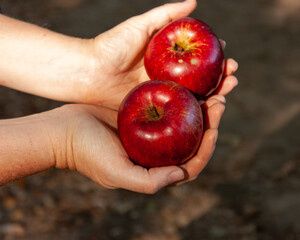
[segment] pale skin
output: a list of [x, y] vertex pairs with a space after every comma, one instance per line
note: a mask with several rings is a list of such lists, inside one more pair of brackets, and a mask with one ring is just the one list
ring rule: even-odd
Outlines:
[[19, 178], [52, 168], [64, 168], [78, 171], [104, 187], [111, 189], [120, 188], [143, 193], [154, 193], [164, 187], [193, 180], [199, 175], [213, 154], [218, 134], [218, 127], [225, 108], [225, 96], [239, 83], [233, 75], [239, 65], [232, 59], [227, 59], [222, 85], [202, 104], [205, 120], [205, 132], [200, 146], [195, 156], [183, 165], [146, 169], [132, 163], [123, 148], [118, 136], [116, 123], [118, 107], [126, 94], [137, 84], [149, 79], [143, 65], [143, 53], [150, 38], [154, 32], [173, 20], [189, 15], [196, 7], [196, 0], [187, 0], [183, 2], [167, 4], [135, 17], [131, 18], [108, 31], [92, 39], [80, 39], [59, 34], [37, 26], [0, 15], [0, 46], [1, 58], [6, 60], [0, 62], [0, 84], [21, 91], [60, 101], [75, 102], [50, 111], [16, 119], [0, 120], [0, 186]]

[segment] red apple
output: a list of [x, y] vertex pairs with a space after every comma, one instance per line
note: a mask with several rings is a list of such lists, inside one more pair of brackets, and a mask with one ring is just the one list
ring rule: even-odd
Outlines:
[[166, 26], [154, 35], [147, 47], [144, 58], [144, 64], [147, 72], [151, 80], [155, 80], [162, 79], [174, 81], [183, 86], [189, 89], [201, 98], [205, 97], [212, 93], [217, 87], [221, 80], [224, 67], [224, 57], [222, 48], [218, 39], [207, 24], [201, 21], [193, 18], [186, 17], [173, 22]]
[[118, 114], [118, 129], [121, 140], [126, 151], [133, 162], [147, 168], [181, 164], [193, 156], [199, 146], [202, 137], [203, 129], [203, 119], [201, 109], [197, 100], [189, 90], [174, 82], [170, 81], [147, 81], [132, 89], [124, 99], [120, 106]]

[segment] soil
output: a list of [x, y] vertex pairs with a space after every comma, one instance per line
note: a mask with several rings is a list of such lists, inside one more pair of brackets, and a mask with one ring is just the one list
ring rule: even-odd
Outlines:
[[[191, 16], [204, 20], [211, 26], [217, 35], [227, 42], [225, 56], [235, 58], [239, 63], [239, 70], [236, 74], [239, 80], [239, 87], [227, 97], [226, 111], [221, 124], [216, 152], [205, 170], [195, 181], [178, 187], [166, 188], [153, 195], [144, 195], [122, 190], [106, 190], [76, 172], [57, 170], [51, 170], [16, 181], [0, 188], [0, 239], [43, 240], [53, 239], [62, 240], [68, 239], [139, 240], [201, 240], [212, 239], [253, 240], [257, 239], [268, 240], [293, 240], [300, 239], [300, 49], [300, 2], [296, 0], [255, 0], [251, 1], [229, 0], [200, 0], [197, 9]], [[35, 0], [0, 0], [0, 7], [5, 14], [66, 34], [85, 38], [95, 36], [130, 17], [144, 12], [167, 1], [153, 0], [66, 0], [62, 1], [54, 0], [43, 1]], [[40, 112], [60, 106], [62, 103], [28, 95], [2, 87], [0, 87], [0, 118], [13, 118]]]

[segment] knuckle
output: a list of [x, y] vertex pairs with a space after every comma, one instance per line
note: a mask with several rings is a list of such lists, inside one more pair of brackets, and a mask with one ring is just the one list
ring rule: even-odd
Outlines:
[[226, 102], [226, 100], [225, 96], [224, 96], [220, 94], [216, 95], [212, 98], [219, 102], [224, 103]]
[[224, 113], [225, 109], [225, 106], [222, 104], [220, 103], [216, 105], [218, 106], [214, 108], [213, 111], [214, 115], [219, 116], [220, 116]]

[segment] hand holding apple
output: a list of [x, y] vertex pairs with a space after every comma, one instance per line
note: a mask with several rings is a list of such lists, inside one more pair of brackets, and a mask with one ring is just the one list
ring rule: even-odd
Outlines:
[[[67, 168], [78, 171], [105, 187], [110, 188], [121, 188], [144, 193], [153, 193], [166, 186], [183, 180], [189, 181], [195, 178], [201, 171], [212, 155], [217, 137], [217, 130], [224, 108], [224, 95], [228, 94], [237, 83], [237, 79], [231, 75], [237, 70], [237, 64], [233, 59], [226, 60], [225, 79], [215, 92], [219, 95], [210, 96], [204, 104], [203, 112], [205, 121], [203, 139], [195, 156], [187, 162], [180, 166], [172, 166], [147, 169], [132, 163], [126, 153], [117, 134], [117, 110], [125, 94], [134, 86], [148, 79], [143, 63], [143, 54], [147, 43], [153, 32], [170, 22], [191, 13], [196, 6], [196, 0], [187, 0], [181, 3], [166, 4], [141, 15], [132, 18], [93, 39], [88, 40], [76, 39], [51, 32], [47, 30], [41, 43], [41, 38], [34, 36], [41, 36], [43, 32], [40, 28], [21, 24], [17, 29], [8, 24], [4, 24], [7, 28], [24, 35], [29, 32], [31, 37], [25, 39], [27, 44], [20, 44], [20, 48], [7, 48], [7, 44], [2, 43], [5, 55], [14, 52], [13, 56], [20, 56], [19, 52], [14, 50], [22, 50], [25, 65], [36, 66], [32, 61], [32, 56], [27, 54], [28, 46], [39, 46], [35, 59], [54, 59], [60, 58], [65, 64], [46, 64], [38, 65], [39, 71], [23, 71], [19, 69], [2, 67], [11, 72], [3, 71], [3, 77], [9, 75], [8, 81], [1, 81], [1, 84], [23, 91], [49, 98], [62, 101], [87, 103], [90, 105], [68, 105], [51, 111], [43, 123], [43, 131], [36, 131], [37, 135], [46, 133], [45, 138], [51, 144], [46, 148], [49, 152], [49, 157], [53, 158], [50, 164], [58, 168]], [[41, 161], [33, 161], [32, 165], [42, 165]], [[48, 132], [44, 123], [51, 121]], [[32, 166], [26, 165], [27, 170], [37, 170]], [[63, 54], [67, 51], [74, 53], [67, 57]], [[43, 41], [50, 43], [53, 48], [48, 48]], [[12, 81], [18, 78], [22, 75], [22, 81]], [[98, 104], [106, 107], [93, 106], [90, 104]], [[71, 80], [63, 76], [71, 76]]]
[[[66, 136], [57, 138], [68, 140], [63, 142], [55, 141], [56, 157], [56, 167], [65, 168], [70, 168], [78, 171], [104, 187], [112, 189], [116, 188], [120, 188], [142, 193], [152, 194], [164, 187], [181, 182], [191, 181], [196, 178], [206, 165], [210, 159], [214, 151], [216, 142], [218, 135], [218, 127], [225, 108], [224, 104], [225, 98], [219, 94], [208, 98], [206, 102], [202, 105], [204, 121], [204, 130], [202, 140], [198, 149], [194, 156], [188, 161], [178, 166], [170, 166], [153, 168], [147, 169], [133, 163], [124, 149], [117, 132], [117, 112], [109, 109], [90, 105], [67, 105], [58, 113], [61, 118], [66, 119], [67, 126], [66, 127], [67, 131], [57, 131], [61, 134], [69, 133]], [[228, 86], [221, 91], [231, 91], [233, 86], [228, 82], [224, 86]], [[65, 115], [67, 108], [69, 109]]]
[[[200, 121], [187, 121], [188, 118], [195, 119], [195, 111], [188, 111], [188, 108], [192, 109], [199, 103], [192, 97], [194, 105], [190, 103], [185, 105], [186, 101], [180, 98], [184, 95], [191, 95], [189, 91], [184, 91], [186, 87], [201, 98], [206, 97], [216, 90], [222, 78], [225, 64], [221, 42], [206, 24], [196, 19], [185, 17], [169, 24], [159, 31], [150, 41], [147, 47], [144, 58], [144, 64], [148, 74], [153, 81], [140, 84], [127, 95], [120, 106], [118, 120], [118, 126], [120, 137], [125, 148], [131, 159], [136, 163], [145, 167], [156, 167], [181, 164], [187, 161], [193, 155], [196, 150], [202, 135], [202, 123], [201, 108], [197, 106], [200, 111]], [[169, 80], [180, 83], [168, 88], [164, 87], [172, 85]], [[172, 90], [180, 88], [181, 93]], [[181, 132], [182, 126], [185, 126], [185, 131]], [[197, 133], [200, 138], [195, 141]]]
[[180, 2], [165, 4], [140, 15], [132, 17], [109, 30], [101, 34], [94, 39], [95, 67], [94, 72], [94, 78], [90, 79], [87, 86], [89, 90], [85, 103], [89, 103], [101, 105], [116, 110], [118, 110], [120, 104], [127, 93], [138, 84], [150, 79], [145, 71], [144, 62], [144, 52], [149, 40], [153, 33], [167, 24], [172, 21], [188, 15], [196, 8], [197, 0], [186, 0]]
[[[191, 0], [184, 3], [169, 4], [159, 7], [139, 16], [130, 19], [110, 30], [98, 36], [95, 40], [95, 51], [98, 61], [96, 65], [96, 76], [101, 76], [101, 79], [95, 77], [90, 83], [89, 98], [83, 102], [102, 104], [108, 108], [98, 108], [94, 106], [86, 106], [88, 117], [95, 124], [100, 121], [99, 130], [95, 131], [94, 124], [88, 129], [80, 127], [80, 131], [75, 131], [76, 144], [79, 146], [77, 156], [74, 161], [78, 170], [101, 185], [110, 188], [121, 188], [143, 193], [154, 193], [164, 187], [179, 181], [190, 181], [196, 178], [205, 166], [213, 154], [218, 134], [218, 127], [225, 108], [225, 97], [237, 84], [237, 79], [232, 75], [237, 69], [237, 64], [232, 58], [226, 61], [224, 72], [224, 78], [215, 93], [220, 95], [210, 96], [202, 106], [205, 126], [201, 143], [195, 155], [187, 162], [180, 166], [170, 166], [147, 169], [133, 163], [127, 155], [117, 134], [117, 110], [125, 95], [136, 85], [149, 79], [145, 70], [143, 62], [143, 54], [147, 43], [153, 32], [171, 21], [187, 15], [196, 7], [196, 0]], [[124, 47], [120, 49], [120, 38], [122, 43]], [[103, 132], [102, 136], [97, 131]], [[132, 39], [136, 40], [133, 44]]]
[[[133, 163], [128, 156], [117, 134], [117, 112], [109, 109], [89, 105], [85, 106], [77, 105], [72, 105], [79, 113], [75, 117], [71, 117], [72, 121], [68, 121], [72, 124], [66, 129], [75, 134], [67, 134], [72, 137], [72, 141], [68, 140], [67, 143], [73, 143], [72, 147], [67, 147], [68, 151], [75, 148], [76, 152], [68, 152], [67, 156], [72, 156], [74, 159], [65, 159], [67, 167], [72, 168], [68, 163], [74, 163], [73, 168], [74, 168], [99, 184], [107, 188], [120, 188], [142, 193], [152, 194], [169, 185], [178, 184], [194, 180], [202, 171], [210, 159], [214, 151], [218, 135], [218, 129], [221, 118], [225, 109], [225, 95], [232, 91], [237, 84], [236, 78], [230, 75], [236, 70], [237, 65], [229, 65], [224, 74], [227, 76], [217, 90], [219, 95], [214, 95], [209, 97], [202, 106], [204, 124], [202, 140], [198, 149], [194, 156], [188, 161], [178, 166], [170, 166], [147, 169]], [[65, 145], [58, 143], [58, 148]], [[67, 155], [61, 154], [57, 156], [65, 156]], [[76, 119], [77, 124], [73, 124]], [[58, 131], [61, 133], [65, 131]]]
[[[194, 10], [197, 4], [196, 0], [188, 0], [180, 2], [167, 4], [160, 6], [145, 13], [131, 18], [92, 39], [82, 39], [59, 34], [46, 29], [1, 15], [2, 31], [9, 33], [6, 38], [1, 39], [0, 51], [3, 58], [12, 60], [22, 56], [23, 61], [1, 61], [1, 67], [2, 71], [0, 84], [17, 90], [60, 101], [95, 104], [117, 110], [122, 100], [129, 91], [139, 83], [149, 80], [143, 64], [143, 57], [148, 42], [154, 32], [170, 22], [188, 15]], [[237, 63], [230, 58], [226, 64], [228, 68]], [[32, 58], [32, 52], [27, 49], [34, 49], [35, 58]], [[27, 71], [33, 67], [35, 71]], [[43, 64], [48, 61], [52, 64]]]

